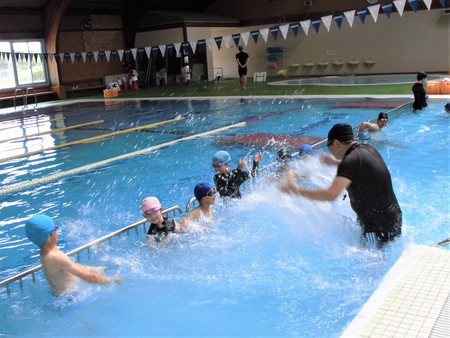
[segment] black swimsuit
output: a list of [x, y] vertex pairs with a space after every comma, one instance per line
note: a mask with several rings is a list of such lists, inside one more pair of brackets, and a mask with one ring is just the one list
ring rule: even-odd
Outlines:
[[221, 197], [241, 198], [240, 186], [248, 179], [253, 176], [255, 176], [259, 162], [253, 162], [253, 167], [251, 172], [244, 172], [237, 169], [231, 170], [228, 176], [219, 173], [214, 176], [214, 181], [217, 191]]
[[164, 218], [163, 225], [163, 227], [160, 227], [156, 224], [152, 223], [147, 233], [147, 235], [155, 237], [153, 238], [158, 242], [165, 239], [166, 236], [170, 233], [175, 231], [176, 224], [174, 219], [170, 217], [166, 218]]

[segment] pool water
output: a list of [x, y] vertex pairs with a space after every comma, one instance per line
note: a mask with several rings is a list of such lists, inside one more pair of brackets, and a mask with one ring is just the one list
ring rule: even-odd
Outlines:
[[[18, 282], [11, 284], [11, 296], [0, 290], [0, 334], [28, 336], [271, 336], [338, 337], [355, 316], [382, 280], [384, 275], [410, 243], [432, 244], [448, 237], [449, 139], [449, 115], [443, 112], [444, 102], [436, 100], [424, 111], [413, 114], [409, 105], [398, 111], [391, 112], [388, 126], [367, 140], [377, 147], [388, 165], [404, 217], [403, 236], [383, 250], [361, 246], [354, 215], [346, 198], [331, 203], [313, 201], [280, 193], [268, 170], [243, 185], [243, 199], [226, 202], [219, 199], [215, 208], [216, 218], [208, 232], [195, 231], [177, 236], [171, 244], [157, 250], [146, 248], [144, 231], [114, 238], [110, 243], [81, 254], [81, 263], [108, 266], [108, 274], [121, 274], [124, 280], [122, 284], [95, 286], [80, 282], [79, 290], [70, 295], [54, 298], [41, 272], [34, 285], [27, 277], [22, 290]], [[337, 99], [284, 99], [224, 100], [126, 101], [107, 107], [95, 103], [49, 108], [49, 115], [1, 124], [1, 128], [12, 127], [0, 135], [3, 141], [24, 133], [34, 134], [54, 128], [101, 120], [105, 122], [54, 134], [48, 134], [2, 143], [2, 158], [8, 157], [129, 128], [175, 119], [140, 132], [125, 133], [85, 144], [77, 144], [0, 163], [1, 189], [151, 147], [148, 153], [113, 161], [103, 166], [0, 195], [0, 280], [39, 264], [38, 249], [24, 237], [23, 221], [35, 213], [44, 212], [54, 217], [61, 226], [59, 247], [67, 251], [141, 219], [139, 207], [142, 197], [157, 195], [165, 208], [176, 204], [183, 207], [193, 194], [193, 187], [200, 181], [212, 181], [211, 156], [219, 149], [230, 151], [234, 167], [239, 158], [249, 158], [258, 151], [264, 151], [263, 166], [274, 161], [277, 148], [270, 143], [262, 147], [219, 142], [224, 139], [257, 133], [300, 135], [323, 138], [334, 123], [345, 122], [355, 125], [377, 116], [380, 109], [370, 100], [370, 108], [354, 107], [361, 99], [346, 99], [348, 105]], [[303, 184], [310, 186], [327, 186], [334, 177], [335, 169], [321, 165], [318, 157], [323, 149], [316, 149], [316, 156], [292, 164], [307, 176]], [[201, 137], [170, 143], [198, 133]], [[204, 132], [224, 128], [209, 135]]]

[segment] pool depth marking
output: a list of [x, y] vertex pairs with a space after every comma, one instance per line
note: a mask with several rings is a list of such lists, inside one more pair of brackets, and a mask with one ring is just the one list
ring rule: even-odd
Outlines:
[[95, 141], [115, 135], [126, 133], [137, 130], [149, 128], [171, 122], [178, 121], [184, 119], [184, 117], [177, 118], [150, 124], [131, 128], [122, 130], [115, 132], [87, 138], [76, 141], [64, 143], [59, 145], [54, 146], [38, 150], [29, 152], [0, 159], [0, 163], [7, 162], [11, 160], [33, 155], [41, 153], [46, 151], [53, 150], [61, 148], [78, 144], [90, 142]]
[[178, 143], [179, 142], [201, 137], [215, 133], [232, 128], [241, 127], [246, 125], [246, 121], [238, 123], [204, 132], [185, 137], [175, 140], [167, 142], [130, 153], [118, 156], [97, 162], [48, 176], [31, 180], [27, 182], [17, 184], [0, 189], [0, 195], [3, 195], [14, 192], [40, 184], [45, 183], [85, 171], [104, 166], [115, 161], [121, 160], [148, 153], [154, 150]]
[[0, 144], [1, 143], [12, 141], [34, 137], [48, 134], [52, 134], [64, 131], [81, 127], [86, 126], [97, 124], [100, 124], [104, 122], [104, 120], [96, 120], [98, 121], [94, 121], [76, 125], [65, 127], [57, 128], [47, 131], [33, 134], [25, 135], [4, 140], [0, 140]]

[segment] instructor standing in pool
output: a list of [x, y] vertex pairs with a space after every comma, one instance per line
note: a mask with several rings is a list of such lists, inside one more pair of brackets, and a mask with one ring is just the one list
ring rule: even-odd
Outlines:
[[286, 185], [282, 187], [282, 191], [300, 194], [308, 198], [319, 200], [331, 201], [336, 199], [343, 189], [347, 189], [351, 205], [357, 216], [358, 221], [362, 228], [363, 235], [367, 242], [374, 242], [382, 245], [392, 240], [401, 234], [402, 212], [392, 186], [391, 176], [383, 159], [375, 147], [369, 144], [360, 144], [354, 140], [353, 129], [349, 124], [335, 124], [329, 132], [327, 146], [334, 157], [328, 156], [323, 157], [324, 163], [337, 165], [337, 174], [334, 180], [328, 188], [312, 190], [301, 188], [295, 183], [293, 178], [289, 177]]
[[241, 44], [238, 48], [239, 51], [236, 55], [236, 59], [238, 66], [238, 72], [240, 79], [241, 87], [246, 90], [247, 82], [247, 68], [249, 57], [247, 53], [243, 51], [243, 47]]

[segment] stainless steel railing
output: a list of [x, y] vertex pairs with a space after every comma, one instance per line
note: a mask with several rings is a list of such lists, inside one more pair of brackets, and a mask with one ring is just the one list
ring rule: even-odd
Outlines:
[[[84, 245], [77, 248], [66, 253], [69, 256], [77, 255], [77, 261], [80, 261], [80, 253], [84, 251], [89, 251], [92, 247], [96, 246], [100, 246], [103, 242], [108, 241], [110, 242], [112, 238], [124, 233], [129, 233], [133, 228], [138, 236], [139, 234], [138, 227], [142, 225], [144, 229], [144, 233], [147, 233], [146, 223], [148, 223], [147, 219], [143, 219], [139, 221], [124, 227], [92, 241]], [[35, 273], [42, 269], [42, 265], [40, 264], [27, 270], [15, 275], [0, 281], [0, 287], [5, 286], [9, 297], [10, 293], [10, 284], [16, 281], [19, 281], [21, 290], [23, 287], [23, 278], [31, 275], [33, 284], [36, 280]], [[171, 215], [175, 216], [178, 211], [181, 215], [183, 212], [182, 207], [175, 205], [163, 211], [163, 215]]]

